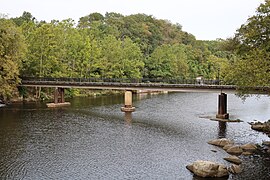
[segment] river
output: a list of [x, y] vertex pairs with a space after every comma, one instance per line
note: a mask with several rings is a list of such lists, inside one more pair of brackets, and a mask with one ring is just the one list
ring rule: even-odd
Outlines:
[[[140, 179], [200, 179], [188, 171], [185, 166], [199, 159], [215, 161], [226, 165], [230, 164], [222, 159], [229, 155], [218, 147], [207, 144], [209, 140], [221, 137], [225, 137], [234, 140], [237, 144], [254, 143], [261, 143], [265, 140], [269, 141], [269, 137], [262, 133], [251, 130], [249, 122], [256, 120], [265, 121], [270, 119], [270, 98], [266, 96], [248, 98], [244, 101], [232, 94], [228, 94], [228, 111], [232, 119], [240, 119], [244, 121], [240, 123], [221, 123], [200, 117], [215, 116], [217, 109], [217, 94], [211, 93], [170, 93], [168, 94], [134, 96], [134, 105], [137, 111], [131, 114], [126, 114], [120, 111], [123, 101], [123, 95], [114, 95], [89, 98], [75, 98], [70, 100], [72, 106], [63, 108], [52, 109], [46, 108], [45, 103], [37, 103], [15, 104], [0, 108], [0, 179]], [[254, 155], [252, 156], [239, 156], [243, 161], [243, 172], [237, 175], [230, 175], [228, 179], [257, 179], [270, 179], [270, 163], [265, 156]]]

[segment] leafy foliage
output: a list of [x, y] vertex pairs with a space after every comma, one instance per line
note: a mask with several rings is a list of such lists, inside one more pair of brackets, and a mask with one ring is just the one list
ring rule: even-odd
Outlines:
[[25, 48], [24, 39], [20, 30], [11, 20], [4, 19], [0, 19], [0, 97], [1, 99], [5, 99], [9, 98], [16, 93], [17, 89], [16, 90], [16, 85], [20, 82], [19, 75], [19, 69], [21, 64], [20, 62], [24, 55], [26, 49]]
[[[16, 53], [12, 53], [14, 64], [6, 63], [15, 70], [12, 74], [17, 77], [19, 73], [23, 76], [48, 77], [67, 77], [90, 78], [127, 78], [131, 79], [146, 78], [194, 78], [199, 75], [214, 79], [219, 78], [219, 73], [228, 63], [231, 57], [229, 51], [224, 51], [219, 47], [224, 43], [221, 41], [198, 41], [193, 35], [183, 31], [180, 24], [173, 24], [166, 20], [160, 20], [148, 15], [142, 14], [137, 14], [126, 16], [113, 12], [103, 15], [99, 13], [93, 13], [80, 18], [77, 27], [73, 19], [67, 19], [62, 21], [54, 20], [50, 22], [38, 21], [28, 12], [24, 12], [22, 16], [8, 20], [9, 23], [0, 27], [6, 31], [11, 27], [16, 30], [21, 38], [6, 38], [4, 42], [18, 44]], [[11, 50], [9, 45], [4, 44], [1, 46], [8, 46], [7, 49]], [[26, 46], [22, 41], [25, 37]], [[18, 83], [17, 79], [12, 87]], [[20, 56], [15, 54], [20, 52]], [[25, 57], [21, 56], [25, 53]], [[27, 49], [26, 54], [24, 50]]]
[[248, 19], [246, 23], [241, 26], [234, 37], [228, 40], [228, 42], [225, 47], [229, 50], [233, 51], [238, 57], [230, 63], [230, 68], [227, 69], [228, 73], [225, 78], [227, 82], [236, 84], [242, 89], [246, 91], [249, 87], [256, 86], [270, 86], [270, 77], [269, 70], [270, 64], [270, 29], [269, 31], [270, 23], [270, 0], [265, 0], [257, 9], [256, 14]]
[[187, 56], [185, 53], [185, 46], [183, 45], [176, 45], [176, 44], [172, 46], [168, 45], [164, 45], [157, 47], [153, 53], [151, 55], [146, 62], [147, 62], [146, 67], [148, 70], [148, 77], [153, 78], [180, 78], [182, 79], [187, 77], [188, 67], [187, 60]]
[[264, 49], [268, 51], [270, 51], [270, 28], [269, 30], [270, 24], [270, 2], [269, 0], [265, 0], [265, 3], [263, 3], [257, 8], [256, 15], [255, 15], [251, 17], [247, 20], [246, 24], [244, 24], [239, 28], [237, 33], [235, 37], [236, 40], [239, 44], [239, 53], [243, 53], [255, 48], [258, 49]]

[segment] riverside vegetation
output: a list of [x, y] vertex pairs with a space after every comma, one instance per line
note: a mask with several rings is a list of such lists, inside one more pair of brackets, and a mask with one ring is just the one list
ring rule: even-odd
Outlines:
[[[256, 14], [248, 19], [236, 32], [233, 37], [225, 40], [206, 41], [196, 40], [195, 36], [182, 30], [181, 24], [174, 24], [167, 20], [157, 19], [151, 15], [137, 14], [126, 16], [113, 12], [103, 15], [99, 13], [92, 13], [83, 17], [76, 24], [71, 18], [62, 21], [54, 20], [50, 22], [38, 21], [30, 12], [24, 12], [21, 17], [10, 18], [4, 15], [0, 15], [0, 98], [3, 102], [13, 97], [35, 95], [39, 98], [49, 93], [42, 89], [27, 90], [23, 88], [16, 88], [20, 82], [20, 76], [48, 77], [107, 78], [168, 78], [191, 79], [200, 75], [208, 79], [222, 79], [223, 83], [234, 84], [240, 87], [263, 86], [269, 86], [270, 78], [269, 72], [270, 62], [270, 36], [269, 23], [270, 1], [266, 0], [257, 9]], [[79, 90], [69, 90], [68, 94], [72, 96], [80, 94]], [[246, 87], [243, 92], [248, 92]]]

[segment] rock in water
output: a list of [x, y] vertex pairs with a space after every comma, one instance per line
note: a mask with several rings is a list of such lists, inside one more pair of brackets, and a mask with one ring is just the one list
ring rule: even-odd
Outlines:
[[218, 146], [223, 147], [230, 144], [233, 144], [233, 141], [230, 140], [225, 138], [220, 138], [222, 139], [216, 139], [208, 141], [208, 144], [214, 145]]
[[262, 124], [253, 124], [251, 127], [253, 130], [262, 131], [264, 130], [265, 126]]
[[236, 156], [230, 156], [223, 159], [226, 160], [230, 162], [234, 163], [238, 165], [242, 163], [242, 160]]
[[251, 128], [254, 130], [261, 131], [266, 133], [270, 133], [270, 120], [266, 121], [268, 122], [261, 123], [263, 122], [258, 122], [251, 124]]
[[0, 107], [4, 107], [5, 105], [6, 104], [2, 104], [0, 101]]
[[244, 151], [252, 152], [256, 151], [257, 147], [255, 144], [244, 144], [246, 145], [242, 145], [241, 147], [243, 150]]
[[227, 144], [229, 145], [225, 145], [223, 148], [224, 151], [225, 149], [225, 151], [233, 146], [233, 144]]
[[243, 148], [242, 150], [241, 146], [233, 146], [226, 150], [227, 152], [227, 153], [235, 155], [241, 155], [243, 152]]
[[262, 144], [266, 146], [270, 146], [270, 141], [264, 141]]
[[238, 174], [242, 172], [242, 170], [240, 166], [238, 165], [232, 164], [234, 165], [231, 165], [228, 169], [230, 170], [228, 171], [234, 174]]
[[226, 166], [214, 162], [208, 161], [206, 161], [198, 160], [187, 166], [186, 165], [187, 169], [188, 169], [196, 175], [202, 177], [222, 177], [227, 176], [229, 175], [229, 171], [228, 171]]
[[249, 156], [253, 154], [254, 153], [246, 151], [242, 153], [242, 155], [247, 156]]

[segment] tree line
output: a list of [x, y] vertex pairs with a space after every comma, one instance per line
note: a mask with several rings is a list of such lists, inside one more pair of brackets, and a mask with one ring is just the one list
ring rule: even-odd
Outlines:
[[[190, 79], [200, 76], [210, 79], [222, 79], [228, 83], [232, 83], [241, 86], [246, 86], [249, 82], [258, 85], [264, 85], [268, 84], [269, 36], [269, 1], [267, 0], [258, 7], [256, 14], [238, 29], [234, 37], [226, 40], [204, 41], [196, 40], [195, 36], [182, 30], [181, 24], [174, 24], [167, 20], [157, 19], [151, 15], [137, 14], [125, 16], [121, 14], [112, 12], [104, 15], [97, 13], [92, 13], [79, 19], [77, 23], [70, 18], [62, 21], [54, 20], [50, 22], [38, 21], [30, 12], [24, 12], [20, 17], [10, 18], [0, 14], [0, 98], [5, 99], [14, 95], [17, 86], [20, 81], [19, 76], [50, 77], [102, 78], [159, 78]], [[246, 65], [250, 68], [242, 68]], [[263, 69], [265, 74], [261, 74]]]

